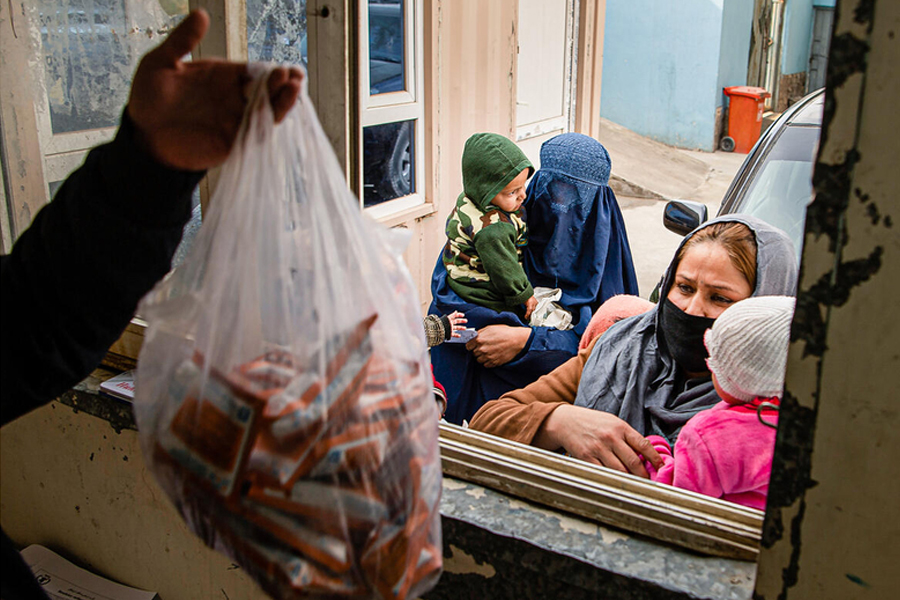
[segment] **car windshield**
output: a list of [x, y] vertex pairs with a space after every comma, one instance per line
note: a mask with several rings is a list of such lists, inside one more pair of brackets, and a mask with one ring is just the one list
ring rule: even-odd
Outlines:
[[788, 126], [784, 130], [755, 175], [736, 200], [736, 212], [753, 215], [785, 231], [794, 242], [798, 257], [802, 240], [806, 209], [813, 196], [812, 178], [813, 166], [820, 131], [818, 127], [802, 126]]

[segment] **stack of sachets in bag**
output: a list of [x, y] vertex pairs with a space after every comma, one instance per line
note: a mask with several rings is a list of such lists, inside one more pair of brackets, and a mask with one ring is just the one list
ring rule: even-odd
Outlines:
[[432, 513], [437, 497], [416, 497], [416, 490], [439, 490], [435, 485], [422, 486], [422, 478], [440, 479], [440, 470], [408, 450], [415, 445], [390, 443], [398, 436], [430, 435], [433, 417], [407, 413], [404, 399], [420, 381], [417, 363], [397, 364], [373, 356], [369, 330], [376, 319], [372, 317], [313, 356], [325, 365], [302, 364], [286, 351], [274, 350], [225, 374], [204, 368], [202, 355], [184, 362], [169, 386], [168, 405], [179, 406], [165, 434], [159, 436], [154, 458], [157, 463], [178, 471], [185, 487], [180, 508], [186, 517], [209, 511], [212, 517], [203, 528], [250, 560], [241, 566], [267, 574], [270, 594], [285, 597], [294, 589], [313, 593], [368, 596], [373, 585], [381, 598], [405, 598], [411, 583], [436, 576], [441, 569], [441, 550], [431, 533]]

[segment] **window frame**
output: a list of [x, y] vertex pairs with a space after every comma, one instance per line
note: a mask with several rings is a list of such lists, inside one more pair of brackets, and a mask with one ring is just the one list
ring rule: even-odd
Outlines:
[[[452, 425], [440, 425], [440, 442], [444, 474], [613, 526], [707, 554], [747, 560], [756, 560], [763, 519], [763, 512], [648, 481], [560, 455]], [[368, 73], [362, 85], [355, 80], [353, 20], [354, 6], [362, 11], [362, 0], [353, 6], [349, 0], [328, 5], [330, 13], [324, 14], [325, 0], [308, 0], [311, 98], [328, 98], [327, 104], [318, 101], [319, 115], [351, 182], [362, 188], [362, 127], [400, 114], [387, 102], [368, 103]], [[46, 195], [45, 163], [37, 137], [38, 124], [29, 95], [21, 94], [22, 86], [29, 85], [27, 42], [5, 34], [0, 39], [5, 65], [19, 64], [27, 72], [18, 74], [18, 86], [0, 86], [0, 117], [6, 125], [16, 120], [17, 130], [3, 128], [4, 206], [10, 208], [3, 223], [4, 251], [17, 230], [12, 192], [19, 190], [34, 215], [43, 203], [35, 201], [39, 192]], [[414, 55], [416, 88], [415, 97], [404, 102], [417, 105], [417, 179], [420, 197], [412, 207], [396, 201], [385, 202], [382, 210], [365, 209], [367, 213], [388, 224], [434, 212], [433, 203], [426, 201], [424, 121], [426, 117], [424, 86], [424, 0], [407, 0], [415, 10], [416, 49]], [[211, 14], [211, 27], [195, 57], [216, 55], [236, 60], [246, 59], [245, 0], [190, 0], [190, 9], [202, 6]], [[581, 70], [600, 58], [583, 39], [579, 39], [576, 129], [589, 134], [597, 127], [599, 111], [585, 110], [597, 103], [600, 95]], [[106, 356], [105, 364], [118, 369], [134, 368], [146, 324], [136, 317]], [[602, 14], [595, 2], [580, 0], [579, 12], [593, 27], [593, 48], [602, 37], [602, 28], [595, 27]], [[204, 205], [215, 175], [213, 171], [200, 186]], [[26, 178], [8, 165], [30, 160]], [[312, 62], [334, 61], [329, 70], [318, 69]], [[428, 36], [436, 25], [430, 22]]]
[[[358, 125], [355, 145], [357, 158], [354, 181], [361, 207], [366, 214], [379, 221], [394, 221], [398, 215], [405, 215], [426, 205], [425, 180], [425, 154], [424, 33], [424, 9], [423, 0], [403, 0], [404, 16], [404, 46], [405, 58], [404, 71], [407, 90], [370, 95], [369, 42], [369, 0], [357, 0], [358, 20], [357, 43], [358, 75]], [[413, 128], [414, 138], [413, 145], [416, 189], [413, 193], [364, 208], [364, 153], [363, 128], [410, 120], [416, 122]]]

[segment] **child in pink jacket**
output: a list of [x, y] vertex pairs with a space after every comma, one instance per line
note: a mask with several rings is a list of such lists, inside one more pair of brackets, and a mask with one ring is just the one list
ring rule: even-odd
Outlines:
[[765, 508], [775, 440], [779, 400], [782, 393], [794, 298], [782, 296], [763, 296], [749, 298], [736, 303], [724, 311], [705, 334], [704, 339], [709, 355], [707, 362], [716, 390], [723, 401], [691, 418], [679, 433], [673, 454], [668, 442], [659, 436], [647, 436], [664, 460], [664, 465], [658, 472], [645, 460], [645, 465], [653, 480], [761, 510]]

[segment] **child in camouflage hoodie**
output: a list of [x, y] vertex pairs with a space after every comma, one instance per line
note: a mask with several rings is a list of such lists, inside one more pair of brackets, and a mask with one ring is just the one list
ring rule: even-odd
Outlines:
[[534, 167], [521, 150], [505, 136], [489, 133], [476, 133], [467, 140], [462, 157], [463, 191], [447, 221], [446, 232], [448, 239], [443, 252], [443, 262], [448, 274], [448, 284], [463, 300], [498, 311], [513, 310], [528, 320], [537, 303], [534, 293], [522, 266], [522, 251], [528, 240], [523, 204], [527, 180], [534, 172]]

